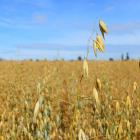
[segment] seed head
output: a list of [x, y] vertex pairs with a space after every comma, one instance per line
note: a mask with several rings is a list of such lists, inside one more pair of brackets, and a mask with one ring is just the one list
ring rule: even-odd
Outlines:
[[86, 59], [84, 59], [83, 63], [83, 67], [84, 77], [88, 77], [88, 64]]
[[97, 105], [100, 105], [100, 101], [98, 95], [98, 93], [95, 87], [93, 89], [93, 97], [95, 100]]
[[96, 81], [96, 86], [99, 91], [101, 91], [101, 86], [102, 88], [101, 82], [99, 78], [97, 78]]
[[137, 82], [134, 82], [133, 85], [133, 93], [136, 92], [137, 88], [138, 84], [137, 86]]
[[129, 96], [127, 96], [126, 102], [126, 106], [129, 110], [131, 107], [131, 100]]
[[107, 28], [105, 24], [102, 20], [99, 20], [99, 27], [103, 37], [104, 39], [104, 33], [107, 33], [108, 32]]
[[120, 105], [118, 101], [116, 103], [116, 113], [119, 113], [120, 111]]
[[96, 41], [96, 46], [100, 52], [104, 52], [104, 45], [102, 39], [100, 35], [97, 35], [96, 38], [95, 43]]

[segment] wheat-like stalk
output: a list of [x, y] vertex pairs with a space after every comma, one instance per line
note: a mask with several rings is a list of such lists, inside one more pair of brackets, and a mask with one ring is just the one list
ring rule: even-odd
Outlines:
[[95, 87], [93, 89], [93, 97], [95, 100], [97, 105], [100, 105], [100, 101], [99, 98], [98, 93]]

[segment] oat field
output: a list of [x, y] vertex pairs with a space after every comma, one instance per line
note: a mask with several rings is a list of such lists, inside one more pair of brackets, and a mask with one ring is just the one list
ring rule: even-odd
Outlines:
[[35, 62], [27, 61], [18, 62], [12, 61], [2, 61], [0, 64], [0, 134], [0, 140], [140, 140], [140, 69], [137, 61], [115, 61], [111, 62], [105, 61], [88, 61], [89, 69], [89, 77], [87, 78], [83, 76], [83, 62], [77, 61], [70, 62], [60, 61], [52, 61], [54, 62], [44, 61]]

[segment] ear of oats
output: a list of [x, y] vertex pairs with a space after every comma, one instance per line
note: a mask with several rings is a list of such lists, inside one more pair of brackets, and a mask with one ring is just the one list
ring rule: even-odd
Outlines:
[[34, 110], [34, 117], [33, 118], [34, 122], [36, 122], [36, 118], [38, 114], [40, 106], [39, 100], [38, 102], [37, 100]]
[[119, 113], [120, 111], [120, 105], [118, 101], [116, 103], [116, 113]]
[[107, 33], [108, 32], [107, 28], [105, 24], [102, 20], [99, 20], [99, 27], [103, 37], [105, 40], [104, 33]]
[[137, 85], [138, 87], [137, 82], [134, 82], [133, 85], [133, 93], [135, 93], [137, 89]]
[[98, 95], [98, 93], [95, 87], [93, 89], [93, 97], [95, 100], [97, 105], [100, 105], [100, 101]]
[[101, 86], [102, 88], [101, 82], [99, 78], [97, 78], [96, 81], [96, 86], [99, 91], [101, 91]]
[[131, 100], [129, 96], [127, 96], [126, 101], [126, 106], [129, 110], [130, 109], [132, 105], [131, 104]]
[[78, 140], [87, 140], [86, 136], [83, 130], [81, 129], [80, 128], [78, 135]]
[[84, 77], [87, 77], [88, 79], [88, 63], [86, 59], [84, 59], [83, 63], [83, 67]]

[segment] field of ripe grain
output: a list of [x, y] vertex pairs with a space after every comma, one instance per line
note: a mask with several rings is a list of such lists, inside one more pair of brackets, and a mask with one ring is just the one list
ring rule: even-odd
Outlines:
[[0, 140], [140, 140], [140, 69], [137, 61], [116, 61], [112, 62], [98, 61], [93, 61], [89, 62], [89, 77], [85, 78], [83, 75], [83, 63], [76, 61], [72, 62], [56, 61], [52, 62], [42, 61], [38, 62], [24, 61], [20, 62], [8, 61], [2, 61], [0, 64]]

